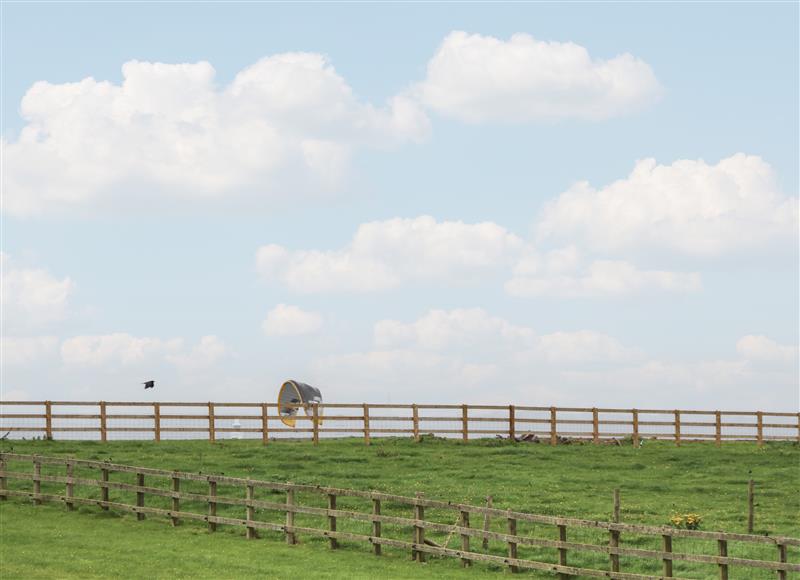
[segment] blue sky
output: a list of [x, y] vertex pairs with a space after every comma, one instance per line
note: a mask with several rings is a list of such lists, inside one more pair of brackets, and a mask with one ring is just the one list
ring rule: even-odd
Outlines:
[[[3, 395], [10, 398], [200, 399], [263, 400], [290, 376], [318, 385], [328, 401], [408, 401], [796, 409], [798, 405], [798, 5], [793, 3], [619, 4], [3, 4]], [[157, 378], [157, 392], [141, 393], [139, 381]]]

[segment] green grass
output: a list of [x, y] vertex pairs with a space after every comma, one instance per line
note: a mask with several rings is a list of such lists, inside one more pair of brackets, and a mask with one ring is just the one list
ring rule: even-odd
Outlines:
[[[224, 441], [211, 445], [202, 441], [122, 442], [3, 441], [0, 450], [111, 461], [122, 464], [388, 492], [409, 495], [421, 490], [430, 498], [482, 505], [489, 494], [497, 508], [608, 521], [612, 507], [612, 489], [621, 488], [623, 522], [665, 525], [673, 512], [696, 512], [703, 516], [702, 529], [746, 532], [747, 480], [756, 481], [756, 533], [800, 536], [800, 449], [793, 443], [772, 443], [761, 449], [751, 443], [729, 443], [718, 449], [711, 444], [686, 444], [679, 449], [667, 443], [647, 441], [642, 448], [578, 445], [556, 447], [491, 440], [463, 443], [429, 438], [418, 444], [406, 439], [377, 439], [367, 448], [360, 439], [324, 440], [317, 447], [306, 441], [277, 441], [265, 447], [255, 441]], [[385, 547], [383, 558], [372, 557], [369, 545], [345, 541], [341, 550], [328, 551], [325, 540], [301, 536], [301, 546], [286, 546], [279, 533], [262, 532], [259, 541], [244, 541], [242, 530], [224, 526], [211, 535], [201, 523], [186, 522], [174, 529], [161, 517], [137, 522], [134, 516], [84, 506], [69, 514], [58, 503], [34, 507], [16, 497], [0, 504], [0, 553], [4, 578], [31, 577], [177, 577], [228, 578], [257, 575], [279, 578], [300, 577], [304, 568], [317, 577], [472, 578], [504, 574], [500, 566], [480, 565], [462, 571], [457, 560], [432, 558], [424, 565], [413, 563], [404, 551]], [[657, 574], [660, 569], [656, 561], [623, 557], [622, 571]], [[676, 563], [675, 574], [699, 578], [717, 574], [714, 566]], [[569, 529], [570, 540], [602, 543], [607, 540], [600, 531]], [[519, 523], [519, 533], [557, 539], [553, 527]], [[555, 562], [555, 550], [520, 546], [520, 556]], [[570, 563], [605, 567], [608, 560], [601, 555], [570, 554]], [[739, 552], [731, 545], [730, 556], [776, 558], [774, 546]], [[689, 544], [676, 538], [675, 551], [715, 553], [716, 545]], [[658, 539], [623, 538], [624, 545], [659, 549]], [[339, 530], [369, 533], [369, 524], [339, 520]], [[410, 540], [412, 530], [384, 524], [385, 535]], [[363, 500], [340, 498], [339, 509], [370, 509]], [[428, 509], [426, 517], [453, 524], [454, 513]], [[298, 524], [323, 528], [323, 518], [298, 515]], [[411, 517], [409, 507], [385, 505], [383, 513]], [[243, 518], [243, 507], [220, 508], [219, 514]], [[280, 522], [281, 514], [259, 510], [258, 519]], [[43, 493], [63, 494], [63, 484], [44, 484]], [[324, 497], [298, 497], [303, 504], [323, 506]], [[774, 573], [744, 570], [748, 578], [773, 578]], [[133, 494], [112, 491], [112, 499], [132, 503]], [[182, 509], [203, 512], [206, 505], [182, 502]], [[242, 495], [242, 490], [220, 486], [219, 495]], [[257, 499], [282, 501], [282, 495], [259, 492]], [[147, 497], [148, 506], [167, 507], [165, 499]], [[505, 545], [492, 541], [489, 551], [503, 555]], [[78, 495], [98, 497], [96, 489], [77, 488]], [[9, 480], [10, 487], [30, 489], [30, 483]], [[112, 480], [133, 482], [130, 474], [114, 474]], [[63, 475], [63, 468], [45, 467], [43, 473]], [[205, 491], [200, 483], [183, 488], [200, 494]], [[504, 531], [505, 522], [493, 520], [492, 529]], [[428, 534], [442, 544], [447, 535]], [[790, 550], [790, 561], [798, 562], [798, 551]], [[97, 478], [96, 471], [76, 475]], [[527, 577], [548, 577], [531, 571]], [[456, 548], [457, 536], [449, 545]]]

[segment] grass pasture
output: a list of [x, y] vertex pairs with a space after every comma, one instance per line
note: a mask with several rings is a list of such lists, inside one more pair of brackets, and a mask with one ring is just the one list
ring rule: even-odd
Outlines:
[[[486, 495], [493, 495], [495, 507], [533, 513], [602, 520], [610, 520], [613, 488], [621, 488], [622, 522], [665, 526], [674, 512], [702, 514], [702, 529], [745, 533], [748, 479], [756, 480], [756, 534], [800, 536], [800, 448], [794, 443], [770, 443], [759, 449], [754, 443], [685, 444], [681, 447], [648, 440], [641, 448], [585, 445], [551, 446], [492, 440], [464, 443], [427, 437], [419, 444], [407, 439], [377, 439], [367, 448], [360, 439], [323, 440], [315, 447], [308, 441], [275, 441], [266, 446], [245, 440], [136, 442], [2, 441], [0, 449], [18, 453], [76, 457], [146, 467], [387, 492], [409, 496], [421, 490], [428, 498], [483, 505]], [[300, 536], [300, 546], [286, 546], [280, 533], [262, 531], [257, 541], [244, 541], [242, 529], [223, 525], [212, 535], [202, 523], [188, 521], [173, 529], [166, 518], [151, 517], [139, 523], [135, 515], [82, 506], [69, 514], [61, 503], [33, 506], [17, 497], [0, 504], [0, 556], [4, 578], [153, 577], [233, 578], [256, 575], [277, 578], [309, 577], [330, 578], [461, 578], [496, 577], [508, 573], [503, 567], [478, 563], [465, 571], [455, 559], [429, 557], [425, 564], [412, 563], [407, 552], [385, 547], [383, 557], [372, 556], [369, 545], [343, 541], [340, 551], [328, 550], [327, 540]], [[700, 578], [717, 576], [716, 566], [675, 562], [675, 575]], [[659, 562], [623, 556], [621, 571], [660, 574]], [[519, 523], [518, 533], [557, 539], [555, 527]], [[570, 564], [607, 566], [607, 555], [570, 553]], [[570, 529], [570, 541], [604, 543], [608, 538], [598, 531]], [[520, 557], [557, 561], [553, 549], [520, 546]], [[369, 523], [339, 520], [339, 530], [369, 534]], [[364, 499], [340, 498], [338, 508], [369, 511]], [[623, 545], [659, 550], [656, 539], [624, 539]], [[412, 530], [384, 525], [384, 535], [410, 540]], [[297, 514], [297, 524], [324, 528], [324, 518]], [[243, 506], [219, 507], [218, 514], [243, 518]], [[300, 504], [324, 507], [324, 496], [297, 497]], [[411, 517], [409, 508], [385, 505], [384, 514]], [[258, 509], [257, 519], [280, 522], [283, 515]], [[63, 484], [42, 483], [42, 493], [63, 494]], [[444, 522], [454, 515], [426, 509], [426, 518]], [[134, 494], [112, 490], [111, 499], [133, 503]], [[185, 501], [181, 509], [204, 513], [205, 503]], [[99, 489], [78, 486], [77, 496], [99, 497]], [[756, 547], [765, 559], [777, 559], [774, 546]], [[674, 551], [694, 551], [700, 548], [675, 539]], [[168, 499], [147, 496], [147, 505], [166, 508]], [[775, 578], [775, 572], [752, 570], [747, 578]], [[219, 487], [218, 495], [239, 497], [242, 490]], [[255, 499], [281, 502], [283, 495], [263, 493]], [[505, 543], [491, 541], [491, 553], [505, 554]], [[30, 489], [30, 483], [9, 480], [9, 488]], [[444, 544], [447, 534], [427, 533], [427, 537]], [[181, 489], [201, 493], [206, 490], [201, 483]], [[522, 572], [521, 577], [553, 577], [539, 572]], [[132, 474], [112, 474], [112, 480], [129, 481]], [[64, 475], [54, 467], [45, 466], [42, 474]], [[492, 521], [492, 530], [504, 531], [505, 521]], [[799, 562], [798, 551], [790, 548], [789, 562]], [[715, 542], [709, 542], [704, 553], [715, 553]], [[730, 557], [756, 556], [731, 550]], [[80, 473], [76, 476], [98, 478], [97, 472]], [[167, 479], [157, 483], [166, 489]]]

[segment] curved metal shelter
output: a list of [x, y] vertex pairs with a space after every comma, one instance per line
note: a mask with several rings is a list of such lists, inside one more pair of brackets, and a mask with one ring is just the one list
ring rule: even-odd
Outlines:
[[281, 386], [278, 397], [278, 401], [279, 415], [282, 422], [288, 426], [294, 428], [296, 424], [296, 416], [299, 408], [302, 407], [307, 415], [311, 415], [311, 405], [321, 404], [322, 400], [321, 392], [316, 388], [305, 383], [293, 380], [288, 380]]

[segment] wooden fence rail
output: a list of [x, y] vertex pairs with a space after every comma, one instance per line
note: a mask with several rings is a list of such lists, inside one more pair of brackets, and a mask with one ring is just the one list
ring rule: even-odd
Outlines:
[[[0, 453], [0, 498], [25, 497], [36, 503], [59, 500], [71, 509], [76, 503], [136, 512], [138, 521], [149, 515], [167, 517], [174, 526], [185, 520], [205, 521], [211, 533], [221, 525], [242, 526], [248, 539], [257, 539], [259, 529], [282, 533], [287, 543], [297, 544], [299, 534], [327, 538], [331, 549], [338, 549], [342, 541], [369, 542], [375, 555], [381, 555], [383, 546], [408, 550], [416, 560], [423, 562], [426, 554], [457, 558], [466, 566], [479, 561], [505, 565], [513, 572], [526, 568], [554, 573], [563, 578], [582, 576], [624, 579], [673, 577], [673, 563], [678, 562], [691, 574], [690, 566], [705, 565], [703, 577], [708, 577], [708, 566], [716, 566], [720, 578], [727, 578], [731, 567], [750, 577], [758, 568], [785, 580], [788, 572], [800, 572], [800, 564], [788, 563], [787, 547], [800, 547], [800, 538], [689, 530], [662, 527], [557, 517], [429, 499], [420, 494], [410, 497], [384, 493], [163, 470], [114, 464], [106, 462], [5, 453]], [[773, 546], [775, 560], [727, 556], [729, 543], [769, 550]], [[661, 575], [619, 571], [623, 562], [630, 566], [631, 558], [661, 562]], [[488, 530], [488, 526], [470, 527], [470, 515], [507, 523], [503, 532]], [[570, 538], [584, 529], [603, 534], [607, 540], [597, 544]], [[341, 521], [371, 524], [368, 534], [336, 529]], [[661, 550], [625, 547], [643, 538], [661, 539]], [[475, 551], [479, 543], [470, 544], [472, 538], [503, 543], [503, 550]], [[551, 558], [522, 557], [519, 547], [550, 550]], [[75, 495], [75, 486], [100, 488], [100, 499]], [[244, 508], [244, 518], [218, 514], [218, 507]], [[265, 492], [285, 494], [285, 501], [268, 501], [256, 498], [256, 494]], [[327, 507], [303, 505], [300, 493], [320, 498]], [[602, 554], [610, 569], [600, 568], [597, 561], [587, 563], [586, 554]], [[518, 533], [518, 526], [537, 524], [540, 536]], [[296, 515], [315, 518], [321, 527], [296, 524]], [[146, 506], [146, 497], [162, 498], [170, 508]], [[75, 477], [75, 471], [98, 470], [102, 478]], [[260, 520], [256, 510], [277, 512], [276, 521]], [[218, 485], [240, 490], [236, 498], [219, 494]], [[65, 494], [43, 493], [42, 486], [64, 486]], [[443, 545], [427, 538], [426, 532], [447, 534]], [[135, 506], [110, 495], [122, 492], [135, 498]], [[65, 475], [44, 475], [42, 466], [50, 470], [63, 467]], [[445, 523], [426, 516], [425, 509], [438, 510], [440, 520], [446, 517]], [[679, 537], [688, 550], [676, 551], [672, 541]], [[363, 512], [353, 508], [351, 498], [363, 501]], [[460, 549], [447, 547], [452, 538], [460, 538]], [[347, 510], [337, 506], [337, 498], [348, 498]], [[208, 506], [199, 511], [185, 506], [188, 502]], [[380, 506], [391, 505], [395, 515], [387, 514]], [[208, 493], [196, 493], [199, 485], [207, 485]], [[23, 471], [9, 469], [13, 465], [23, 464]], [[25, 482], [32, 482], [32, 488], [24, 489]], [[134, 484], [119, 480], [127, 476]], [[442, 516], [443, 511], [455, 516]]]
[[361, 436], [368, 445], [373, 436], [410, 435], [417, 441], [426, 434], [459, 438], [463, 441], [490, 436], [517, 439], [521, 438], [554, 445], [580, 439], [598, 445], [630, 440], [636, 446], [646, 439], [669, 440], [679, 446], [687, 441], [712, 441], [719, 446], [726, 440], [753, 441], [761, 446], [770, 441], [800, 441], [800, 412], [678, 410], [471, 405], [320, 404], [298, 413], [296, 429], [282, 424], [276, 403], [156, 402], [0, 401], [0, 431], [49, 439], [85, 438], [87, 434], [102, 441], [125, 438], [137, 434], [149, 434], [157, 442], [166, 437], [205, 438], [212, 442], [225, 437], [260, 437], [265, 444], [272, 438], [293, 435], [309, 436], [316, 445], [322, 436]]

